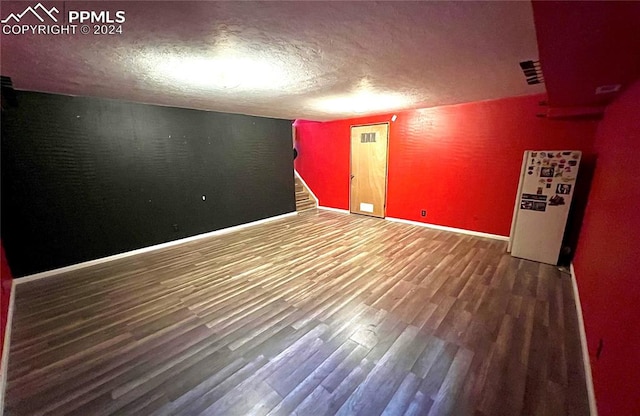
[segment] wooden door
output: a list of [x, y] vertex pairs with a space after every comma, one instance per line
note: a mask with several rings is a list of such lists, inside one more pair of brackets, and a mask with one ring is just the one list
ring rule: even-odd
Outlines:
[[387, 173], [388, 123], [372, 125], [351, 127], [351, 173], [350, 212], [383, 218], [385, 214]]

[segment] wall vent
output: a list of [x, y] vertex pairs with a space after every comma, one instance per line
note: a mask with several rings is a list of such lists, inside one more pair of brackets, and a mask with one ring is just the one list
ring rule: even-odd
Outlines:
[[2, 88], [13, 88], [12, 81], [10, 77], [6, 76], [0, 76], [0, 84]]
[[534, 61], [532, 60], [520, 62], [520, 66], [526, 78], [527, 84], [532, 85], [544, 83], [544, 78], [540, 64], [538, 60]]

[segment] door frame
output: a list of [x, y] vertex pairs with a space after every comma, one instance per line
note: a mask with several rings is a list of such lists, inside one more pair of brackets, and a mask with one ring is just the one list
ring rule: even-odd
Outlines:
[[[387, 125], [387, 139], [386, 148], [385, 173], [384, 202], [383, 214], [382, 219], [386, 218], [386, 212], [388, 192], [389, 149], [390, 145], [390, 122], [380, 122], [357, 124], [350, 125], [349, 132], [349, 143], [350, 147], [349, 160], [349, 214], [366, 215], [358, 213], [352, 212], [351, 208], [352, 190], [352, 155], [353, 151], [352, 146], [352, 128], [357, 127], [361, 127]], [[369, 217], [380, 218], [380, 217], [369, 215]]]

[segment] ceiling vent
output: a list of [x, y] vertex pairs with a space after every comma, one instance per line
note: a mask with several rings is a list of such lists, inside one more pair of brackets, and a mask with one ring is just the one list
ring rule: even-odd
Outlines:
[[544, 83], [544, 78], [540, 64], [538, 60], [534, 61], [532, 60], [520, 62], [520, 66], [526, 78], [527, 84], [532, 85]]
[[605, 94], [617, 92], [621, 89], [621, 84], [613, 84], [611, 85], [606, 85], [600, 86], [596, 88], [595, 93], [597, 95], [601, 94]]

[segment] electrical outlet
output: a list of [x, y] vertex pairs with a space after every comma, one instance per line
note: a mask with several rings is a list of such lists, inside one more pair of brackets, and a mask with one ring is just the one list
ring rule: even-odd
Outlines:
[[427, 213], [427, 211], [425, 210], [421, 210], [421, 217], [426, 217]]

